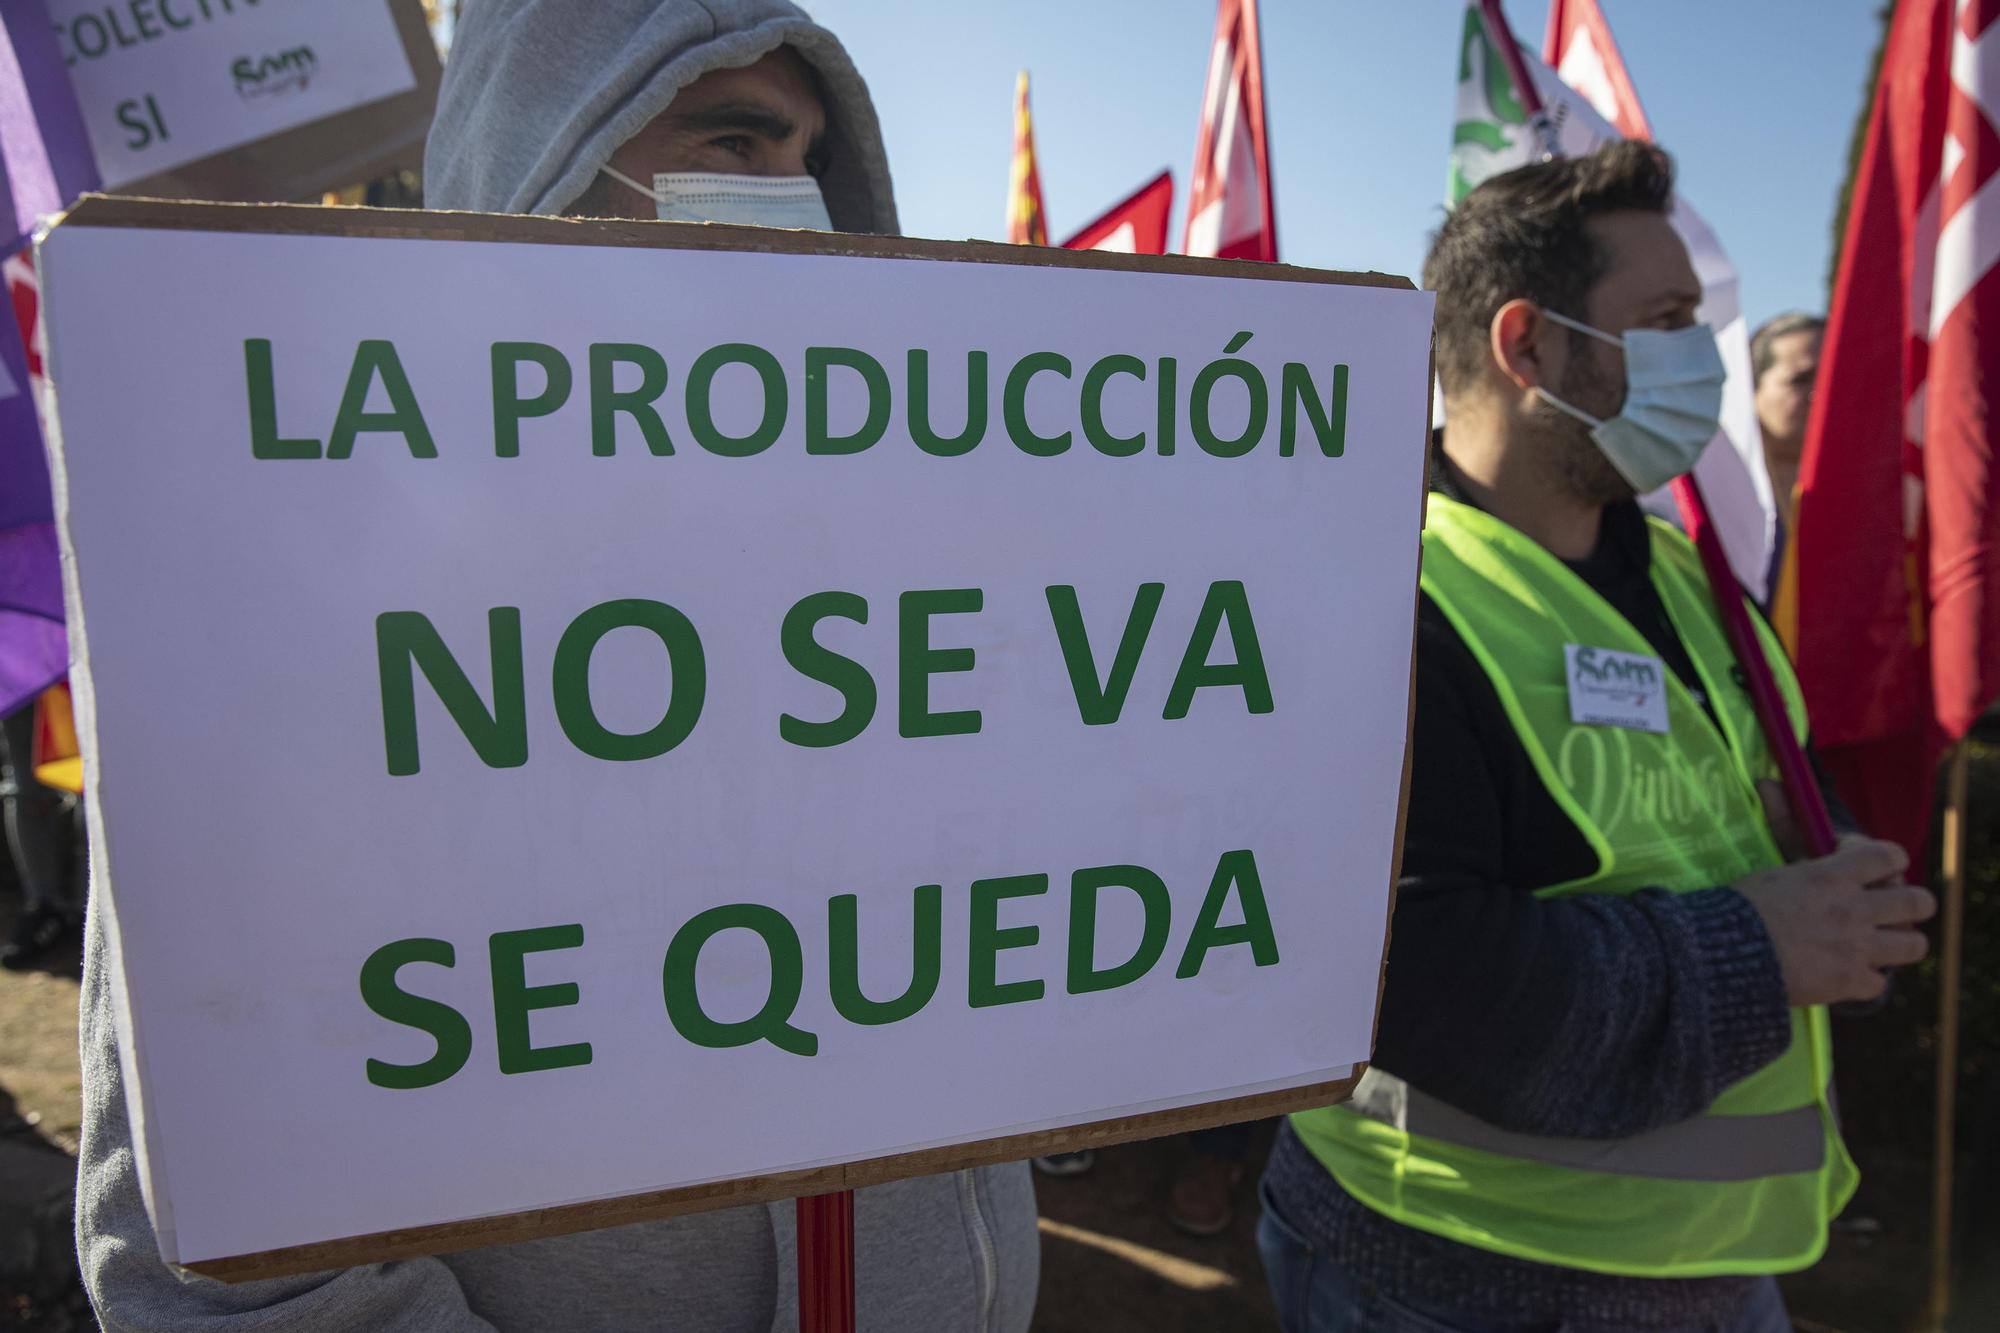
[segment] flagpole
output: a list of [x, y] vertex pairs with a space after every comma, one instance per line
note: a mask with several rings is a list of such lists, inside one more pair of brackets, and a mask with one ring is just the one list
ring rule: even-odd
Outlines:
[[[1794, 727], [1696, 477], [1689, 473], [1673, 481], [1675, 497], [1701, 558], [1719, 612], [1770, 751], [1775, 760], [1792, 815], [1803, 836], [1808, 857], [1830, 855], [1837, 841], [1829, 812]], [[1560, 155], [1551, 120], [1501, 6], [1501, 0], [1481, 0], [1488, 37], [1507, 68], [1518, 98], [1547, 160]]]
[[1942, 1330], [1950, 1309], [1952, 1262], [1952, 1225], [1958, 1049], [1969, 761], [1970, 741], [1962, 740], [1953, 747], [1947, 781], [1947, 797], [1942, 826], [1942, 905], [1940, 935], [1939, 1022], [1936, 1075], [1932, 1263], [1928, 1319], [1931, 1328]]

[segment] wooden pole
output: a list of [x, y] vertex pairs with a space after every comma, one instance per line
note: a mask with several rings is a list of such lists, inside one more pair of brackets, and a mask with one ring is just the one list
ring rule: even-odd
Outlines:
[[1952, 1266], [1952, 1234], [1958, 1047], [1967, 830], [1966, 814], [1970, 742], [1962, 741], [1952, 749], [1942, 824], [1942, 905], [1939, 946], [1939, 1008], [1936, 1083], [1932, 1263], [1928, 1322], [1933, 1329], [1942, 1330], [1950, 1310]]

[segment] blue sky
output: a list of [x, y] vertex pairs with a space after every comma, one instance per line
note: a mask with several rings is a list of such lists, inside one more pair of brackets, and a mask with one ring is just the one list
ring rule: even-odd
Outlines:
[[[1061, 238], [1165, 166], [1175, 172], [1179, 230], [1215, 13], [1214, 0], [802, 0], [815, 16], [839, 34], [870, 84], [885, 128], [905, 231], [922, 236], [999, 238], [1003, 229], [1015, 71], [1029, 69], [1042, 178], [1052, 235]], [[1659, 141], [1677, 155], [1684, 189], [1714, 226], [1744, 275], [1744, 304], [1752, 323], [1786, 308], [1823, 306], [1832, 213], [1876, 32], [1877, 0], [1601, 0]], [[1463, 7], [1455, 0], [1261, 0], [1281, 253], [1286, 261], [1328, 268], [1376, 269], [1414, 276], [1440, 212], [1452, 118], [1456, 43]], [[1516, 0], [1506, 5], [1517, 34], [1538, 50], [1547, 0]]]

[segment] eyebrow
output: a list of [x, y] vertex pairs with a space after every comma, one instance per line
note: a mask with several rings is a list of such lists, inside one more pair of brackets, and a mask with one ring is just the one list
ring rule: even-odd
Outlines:
[[[726, 103], [678, 114], [669, 112], [669, 123], [674, 130], [699, 134], [722, 132], [747, 132], [774, 142], [783, 142], [797, 130], [795, 122], [765, 105], [754, 103]], [[823, 165], [827, 155], [827, 135], [823, 129], [808, 145], [805, 154], [809, 167], [816, 163]]]
[[711, 132], [728, 130], [750, 132], [775, 141], [781, 141], [791, 136], [797, 128], [793, 121], [768, 107], [753, 103], [729, 103], [672, 115], [671, 120], [675, 127], [696, 132]]

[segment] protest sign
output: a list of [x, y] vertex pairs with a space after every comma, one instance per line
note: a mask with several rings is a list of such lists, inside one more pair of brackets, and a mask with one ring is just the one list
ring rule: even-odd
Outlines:
[[1400, 822], [1427, 424], [1431, 298], [1400, 280], [1237, 263], [724, 227], [88, 199], [43, 241], [58, 475], [98, 893], [116, 938], [123, 1049], [146, 1193], [167, 1259], [226, 1278], [327, 1267], [841, 1187], [1291, 1110], [1340, 1097], [1370, 1052]]
[[49, 14], [106, 188], [126, 193], [229, 200], [300, 199], [420, 162], [441, 71], [419, 0], [344, 0], [339, 4], [279, 0], [47, 0]]

